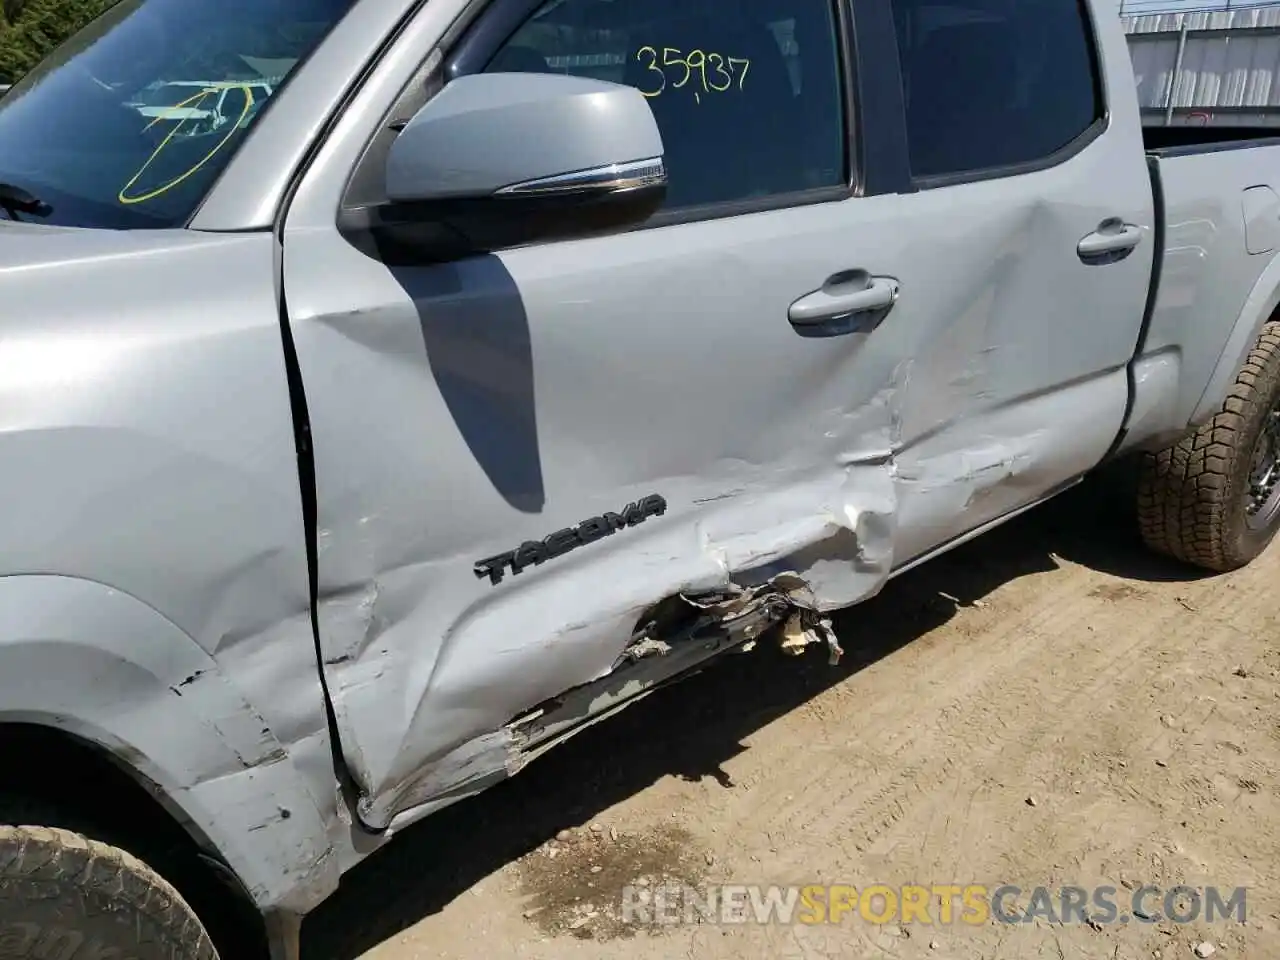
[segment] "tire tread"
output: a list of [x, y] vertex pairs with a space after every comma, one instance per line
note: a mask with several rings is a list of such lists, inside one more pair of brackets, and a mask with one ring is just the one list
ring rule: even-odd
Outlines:
[[1238, 473], [1239, 457], [1251, 457], [1251, 420], [1265, 412], [1280, 376], [1280, 322], [1267, 322], [1217, 414], [1181, 441], [1159, 452], [1143, 454], [1139, 472], [1138, 519], [1141, 536], [1148, 546], [1171, 557], [1212, 571], [1223, 572], [1242, 567], [1254, 557], [1238, 550], [1230, 533], [1231, 517], [1243, 492], [1236, 490], [1233, 475]]
[[37, 891], [37, 899], [43, 901], [55, 897], [78, 906], [85, 917], [129, 911], [141, 917], [164, 945], [165, 955], [186, 960], [217, 960], [217, 953], [202, 925], [178, 891], [154, 870], [128, 852], [63, 829], [38, 826], [0, 826], [0, 922], [15, 904], [26, 901], [25, 891]]

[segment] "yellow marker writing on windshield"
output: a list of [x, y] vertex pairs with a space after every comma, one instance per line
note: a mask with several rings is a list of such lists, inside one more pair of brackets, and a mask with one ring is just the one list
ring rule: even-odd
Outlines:
[[[142, 177], [182, 128], [189, 118], [181, 119], [119, 193], [118, 200], [121, 204], [130, 205], [152, 200], [168, 192], [196, 173], [220, 151], [224, 148], [247, 117], [255, 102], [254, 95], [249, 85], [229, 85], [225, 89], [241, 89], [245, 96], [245, 104], [241, 114], [225, 137], [217, 144], [197, 163], [182, 174], [163, 185], [143, 195], [131, 197], [127, 193]], [[175, 105], [172, 109], [178, 109], [202, 102], [205, 97], [218, 92], [219, 88], [209, 88]], [[163, 118], [157, 116], [144, 130], [148, 130]]]

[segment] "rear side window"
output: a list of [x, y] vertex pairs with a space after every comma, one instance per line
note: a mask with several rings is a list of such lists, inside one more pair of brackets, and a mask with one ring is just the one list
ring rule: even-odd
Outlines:
[[893, 0], [907, 115], [912, 174], [917, 178], [971, 173], [1044, 161], [1089, 130], [1104, 114], [1089, 13], [1081, 0]]
[[846, 184], [845, 139], [837, 26], [831, 0], [550, 0], [531, 16], [501, 48], [486, 68], [486, 72], [556, 72], [632, 85], [647, 96], [664, 139], [669, 180], [667, 209], [767, 198]]

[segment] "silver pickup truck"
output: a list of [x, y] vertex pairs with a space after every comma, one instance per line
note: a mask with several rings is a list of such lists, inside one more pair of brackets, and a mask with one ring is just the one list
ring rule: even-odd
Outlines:
[[[1112, 1], [1045, 0], [124, 0], [14, 87], [0, 109], [0, 751], [0, 916], [0, 958], [297, 958], [300, 919], [336, 889], [341, 875], [407, 825], [508, 776], [560, 741], [717, 656], [769, 641], [836, 659], [843, 653], [828, 616], [876, 594], [889, 579], [1055, 495], [1105, 463], [1132, 458], [1141, 473], [1137, 521], [1152, 548], [1214, 571], [1243, 566], [1267, 546], [1280, 519], [1280, 145], [1239, 129], [1142, 129], [1128, 51]], [[173, 111], [147, 119], [128, 105], [155, 88], [181, 91]], [[254, 61], [288, 67], [263, 103]], [[235, 124], [187, 124], [214, 97]]]

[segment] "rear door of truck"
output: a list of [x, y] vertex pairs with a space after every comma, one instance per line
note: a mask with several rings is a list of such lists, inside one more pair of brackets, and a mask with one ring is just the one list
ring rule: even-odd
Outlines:
[[[315, 450], [319, 624], [324, 670], [346, 761], [366, 797], [360, 813], [373, 827], [482, 786], [522, 762], [512, 718], [570, 688], [608, 677], [649, 605], [673, 597], [796, 573], [818, 610], [848, 605], [875, 593], [903, 562], [1048, 493], [1098, 463], [1119, 429], [1127, 398], [1125, 367], [1137, 337], [1149, 280], [1151, 204], [1133, 96], [1106, 109], [1105, 84], [1130, 82], [1121, 31], [1098, 31], [1077, 0], [940, 0], [856, 0], [496, 0], [436, 58], [428, 59], [452, 0], [425, 5], [376, 67], [300, 184], [284, 230], [284, 285]], [[663, 136], [671, 184], [666, 210], [636, 231], [508, 249], [450, 264], [390, 264], [334, 224], [343, 206], [376, 203], [387, 125], [432, 62], [439, 78], [491, 70], [572, 72], [632, 84], [648, 95]], [[475, 563], [653, 495], [664, 497], [666, 512], [641, 525], [494, 580]], [[840, 306], [872, 290], [891, 292], [879, 310], [855, 314]]]
[[1050, 484], [1090, 468], [1121, 426], [1128, 393], [1127, 365], [1136, 347], [1152, 275], [1155, 216], [1127, 45], [1112, 9], [1083, 0], [1019, 3], [1009, 0], [893, 0], [913, 188], [940, 203], [933, 230], [950, 234], [984, 258], [983, 269], [974, 274], [966, 258], [952, 255], [935, 263], [928, 282], [953, 293], [953, 313], [945, 314], [914, 357], [912, 374], [930, 385], [907, 396], [927, 398], [927, 410], [908, 405], [906, 436], [919, 437], [900, 454], [899, 557], [914, 557], [1044, 495]]

